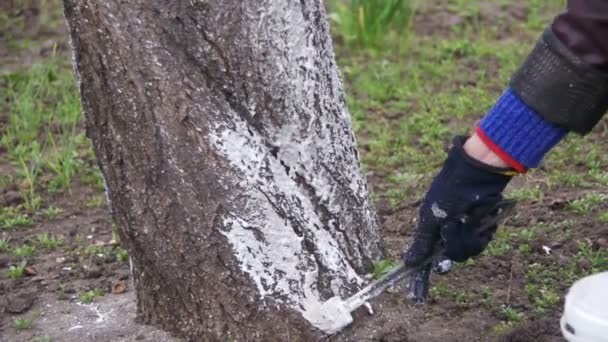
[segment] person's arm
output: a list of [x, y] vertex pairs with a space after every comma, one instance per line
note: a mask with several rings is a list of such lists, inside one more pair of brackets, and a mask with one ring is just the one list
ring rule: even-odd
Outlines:
[[[516, 171], [521, 173], [538, 166], [544, 155], [560, 141], [569, 131], [585, 135], [593, 128], [608, 108], [608, 0], [570, 0], [566, 11], [556, 17], [553, 23], [543, 34], [526, 60], [513, 76], [508, 87], [476, 128], [474, 135], [468, 139], [456, 139], [443, 167], [432, 183], [421, 205], [414, 240], [404, 257], [407, 265], [418, 265], [432, 254], [437, 241], [442, 238], [449, 259], [463, 261], [482, 252], [491, 238], [491, 234], [477, 234], [475, 227], [469, 226], [463, 216], [482, 206], [489, 206], [502, 200], [502, 192]], [[428, 293], [430, 265], [411, 279], [408, 297], [422, 302]]]
[[510, 166], [522, 172], [531, 167], [535, 167], [545, 154], [565, 135], [565, 131], [572, 131], [582, 134], [588, 133], [606, 111], [608, 107], [608, 1], [598, 0], [570, 0], [566, 10], [555, 18], [554, 22], [543, 35], [526, 61], [514, 76], [507, 91], [477, 128], [476, 133], [464, 146], [468, 154], [491, 165], [504, 167]]

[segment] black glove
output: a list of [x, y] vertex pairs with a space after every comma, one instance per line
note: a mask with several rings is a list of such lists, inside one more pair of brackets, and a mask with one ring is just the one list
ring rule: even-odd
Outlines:
[[[457, 261], [464, 261], [481, 253], [487, 246], [496, 228], [495, 226], [480, 232], [476, 226], [486, 218], [479, 215], [490, 215], [495, 212], [494, 208], [503, 200], [501, 193], [515, 173], [509, 169], [498, 168], [484, 164], [467, 155], [463, 148], [466, 137], [455, 137], [450, 151], [442, 169], [432, 183], [419, 210], [416, 230], [413, 243], [403, 257], [407, 266], [417, 266], [426, 261], [434, 253], [437, 243], [442, 240], [445, 256], [442, 260], [449, 259]], [[431, 263], [410, 279], [409, 297], [419, 302], [425, 300], [428, 293]]]

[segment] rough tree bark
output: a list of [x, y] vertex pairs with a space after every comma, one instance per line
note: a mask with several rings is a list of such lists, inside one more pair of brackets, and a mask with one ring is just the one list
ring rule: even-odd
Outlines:
[[363, 284], [360, 277], [381, 254], [379, 227], [359, 165], [355, 142], [321, 0], [126, 0], [118, 1], [64, 0], [65, 13], [74, 50], [74, 64], [88, 131], [106, 183], [109, 204], [121, 238], [132, 258], [140, 319], [197, 340], [284, 340], [319, 335], [311, 325], [310, 308], [334, 295], [347, 295]]

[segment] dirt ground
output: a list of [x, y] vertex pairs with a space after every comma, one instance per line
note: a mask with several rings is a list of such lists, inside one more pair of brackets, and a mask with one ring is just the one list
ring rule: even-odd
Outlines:
[[[362, 310], [355, 312], [355, 323], [338, 335], [326, 339], [336, 341], [562, 341], [558, 323], [566, 289], [579, 277], [608, 268], [604, 258], [607, 249], [608, 227], [596, 218], [608, 208], [606, 201], [594, 201], [592, 207], [577, 212], [573, 204], [591, 192], [607, 193], [605, 185], [594, 184], [584, 187], [544, 182], [543, 173], [514, 181], [511, 191], [538, 184], [544, 195], [521, 198], [518, 211], [501, 230], [508, 232], [498, 237], [492, 250], [469, 263], [459, 265], [448, 275], [433, 275], [434, 288], [427, 304], [415, 305], [405, 301], [402, 288], [395, 288], [373, 301], [375, 313], [372, 317]], [[37, 254], [29, 257], [25, 277], [14, 279], [7, 277], [9, 267], [19, 264], [21, 259], [8, 251], [0, 251], [0, 341], [180, 341], [166, 333], [135, 323], [135, 295], [130, 282], [128, 262], [119, 256], [109, 212], [104, 205], [91, 201], [104, 195], [100, 188], [75, 181], [68, 197], [63, 193], [44, 193], [41, 208], [56, 207], [62, 211], [50, 219], [38, 211], [28, 211], [34, 225], [17, 229], [0, 229], [0, 238], [9, 238], [12, 247], [32, 243], [37, 234], [48, 233], [62, 238], [62, 246], [52, 251], [38, 249]], [[54, 51], [67, 59], [69, 55], [64, 27], [39, 25], [40, 11], [33, 7], [9, 13], [24, 18], [27, 30], [10, 33], [13, 40], [35, 37], [37, 43], [25, 49], [9, 47], [7, 32], [0, 36], [0, 73], [27, 67], [36, 61], [47, 58]], [[383, 191], [391, 186], [370, 165], [369, 177], [372, 188], [378, 193], [376, 204], [382, 220], [387, 257], [397, 259], [411, 238], [419, 195], [392, 205]], [[445, 10], [445, 1], [433, 1], [414, 20], [414, 32], [422, 36], [456, 36], [451, 26], [465, 24], [470, 17]], [[484, 5], [477, 19], [486, 24], [500, 22], [503, 27], [509, 27], [509, 21], [526, 20], [528, 14], [524, 1], [517, 2], [502, 12]], [[0, 185], [0, 207], [23, 205], [22, 184], [10, 183]], [[0, 146], [0, 174], [18, 177], [18, 169], [9, 159], [7, 150]], [[99, 288], [105, 295], [95, 298], [91, 304], [82, 304], [82, 295]], [[586, 142], [591, 143], [604, 141], [605, 130], [599, 127]], [[587, 165], [573, 162], [571, 166], [574, 174], [587, 175]], [[31, 328], [17, 329], [15, 321], [20, 318], [32, 320]], [[0, 126], [7, 123], [7, 115], [0, 106]], [[505, 29], [499, 36], [526, 34]]]

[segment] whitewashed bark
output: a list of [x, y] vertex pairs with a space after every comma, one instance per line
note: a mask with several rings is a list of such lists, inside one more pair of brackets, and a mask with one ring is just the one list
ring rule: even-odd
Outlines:
[[74, 58], [87, 128], [107, 184], [110, 207], [134, 263], [140, 316], [143, 320], [191, 337], [212, 339], [292, 335], [312, 336], [310, 309], [333, 295], [349, 295], [363, 283], [360, 277], [382, 253], [379, 227], [359, 164], [356, 145], [321, 0], [260, 0], [170, 1], [156, 0], [118, 1], [64, 0], [66, 17], [74, 48]]

